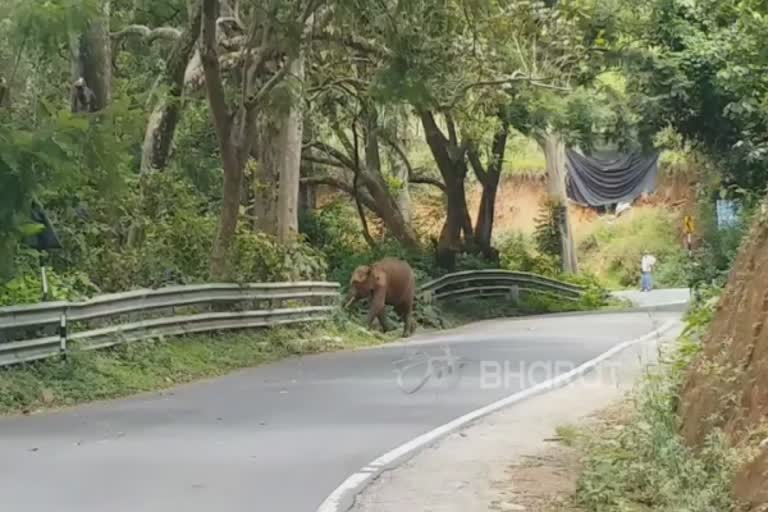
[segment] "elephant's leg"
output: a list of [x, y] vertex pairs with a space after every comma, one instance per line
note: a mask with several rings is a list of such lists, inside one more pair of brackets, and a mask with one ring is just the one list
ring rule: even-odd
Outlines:
[[386, 292], [382, 289], [374, 291], [370, 306], [368, 318], [368, 328], [373, 330], [373, 325], [374, 319], [378, 318], [385, 333], [388, 328], [385, 313], [385, 304]]
[[382, 329], [384, 333], [388, 332], [390, 330], [388, 321], [387, 320], [386, 316], [386, 312], [383, 308], [381, 312], [378, 316], [378, 319], [381, 325]]
[[401, 319], [403, 323], [403, 337], [407, 337], [411, 335], [415, 329], [412, 316], [412, 306], [409, 304], [401, 304], [396, 307], [396, 311]]

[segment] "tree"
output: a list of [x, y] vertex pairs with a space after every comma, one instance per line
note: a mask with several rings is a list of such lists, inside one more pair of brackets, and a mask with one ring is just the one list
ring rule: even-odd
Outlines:
[[455, 266], [455, 256], [466, 246], [471, 246], [474, 241], [474, 233], [466, 201], [465, 182], [468, 168], [466, 155], [469, 147], [469, 140], [460, 141], [456, 126], [451, 116], [446, 115], [447, 137], [438, 125], [433, 113], [429, 111], [421, 111], [420, 116], [425, 132], [426, 139], [446, 187], [447, 206], [446, 219], [439, 238], [437, 248], [437, 260], [439, 265], [452, 270]]
[[[277, 239], [283, 243], [290, 243], [295, 241], [298, 235], [299, 192], [301, 161], [303, 138], [304, 113], [302, 108], [301, 93], [291, 98], [287, 114], [283, 121], [281, 129], [281, 143], [282, 157], [280, 163], [278, 204], [277, 213]], [[305, 71], [305, 54], [301, 50], [299, 55], [291, 64], [290, 73], [299, 83], [299, 88], [303, 87]]]
[[[392, 132], [381, 118], [382, 105], [374, 93], [372, 79], [376, 73], [374, 66], [378, 58], [369, 51], [344, 39], [338, 48], [313, 62], [315, 70], [311, 89], [314, 108], [315, 127], [304, 160], [324, 169], [322, 174], [305, 177], [304, 181], [330, 185], [346, 192], [381, 218], [389, 233], [407, 248], [418, 249], [420, 245], [417, 235], [401, 210], [383, 164], [382, 153], [389, 148], [406, 169], [411, 169], [407, 156]], [[361, 221], [365, 217], [361, 211]], [[340, 29], [337, 24], [333, 30]]]
[[139, 37], [144, 42], [149, 45], [159, 41], [171, 41], [172, 45], [165, 60], [164, 71], [154, 87], [160, 90], [153, 109], [147, 122], [142, 150], [140, 170], [143, 175], [153, 169], [162, 171], [167, 166], [176, 129], [181, 117], [184, 99], [183, 94], [185, 89], [197, 76], [197, 69], [200, 65], [199, 55], [195, 54], [200, 33], [201, 15], [201, 0], [190, 0], [188, 7], [188, 16], [187, 27], [183, 30], [170, 27], [151, 28], [140, 24], [130, 24], [111, 35], [114, 46], [118, 46], [128, 37]]
[[299, 51], [295, 44], [291, 45], [290, 34], [300, 34], [299, 44], [306, 39], [313, 26], [306, 24], [320, 7], [318, 1], [297, 2], [287, 6], [282, 2], [275, 2], [266, 9], [266, 17], [260, 6], [247, 15], [236, 14], [235, 18], [249, 20], [249, 25], [241, 28], [246, 40], [243, 46], [242, 72], [237, 85], [238, 93], [232, 109], [228, 104], [219, 59], [217, 39], [220, 10], [219, 0], [203, 0], [202, 17], [201, 57], [209, 106], [219, 143], [224, 177], [221, 216], [211, 258], [211, 275], [217, 280], [228, 276], [229, 252], [237, 228], [244, 169], [251, 153], [258, 114], [268, 95], [286, 76]]
[[476, 243], [486, 258], [490, 260], [497, 260], [498, 256], [492, 245], [492, 239], [496, 198], [506, 148], [510, 130], [509, 121], [503, 113], [499, 115], [499, 124], [494, 133], [489, 155], [487, 159], [487, 164], [483, 164], [478, 146], [474, 143], [470, 148], [468, 154], [470, 164], [482, 188], [482, 193], [474, 229]]
[[101, 110], [109, 104], [112, 94], [112, 70], [111, 43], [109, 34], [110, 14], [110, 0], [100, 0], [97, 14], [90, 19], [86, 28], [79, 36], [75, 36], [72, 44], [73, 60], [73, 81], [83, 77], [87, 86], [94, 92], [94, 110]]
[[590, 88], [603, 63], [604, 29], [595, 30], [594, 21], [599, 20], [602, 6], [598, 3], [561, 1], [549, 6], [534, 2], [516, 4], [489, 29], [498, 37], [501, 57], [498, 61], [496, 73], [514, 76], [521, 74], [529, 79], [508, 84], [505, 90], [508, 96], [506, 103], [508, 122], [516, 129], [536, 140], [545, 155], [549, 200], [559, 212], [557, 217], [561, 243], [562, 270], [569, 273], [577, 273], [577, 259], [567, 205], [565, 154], [566, 144], [593, 141], [601, 104], [584, 100], [595, 94]]
[[[633, 108], [641, 117], [641, 134], [646, 141], [651, 141], [656, 133], [671, 126], [684, 140], [715, 161], [722, 170], [725, 183], [751, 190], [764, 190], [768, 177], [765, 170], [768, 159], [768, 85], [754, 78], [765, 73], [765, 56], [768, 51], [763, 35], [768, 27], [768, 18], [764, 5], [753, 1], [737, 2], [659, 0], [635, 11], [633, 22], [624, 24], [622, 37], [611, 44], [614, 52], [623, 56], [622, 63], [631, 79], [628, 89], [634, 103]], [[623, 5], [624, 10], [637, 6]]]

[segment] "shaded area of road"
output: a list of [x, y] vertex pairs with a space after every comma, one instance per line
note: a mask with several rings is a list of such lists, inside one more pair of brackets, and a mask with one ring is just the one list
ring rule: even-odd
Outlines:
[[[30, 417], [0, 419], [0, 509], [17, 512], [168, 511], [229, 511], [310, 512], [344, 479], [377, 456], [410, 439], [477, 408], [570, 369], [601, 354], [617, 343], [644, 335], [679, 313], [619, 313], [598, 315], [543, 317], [483, 322], [452, 331], [417, 338], [396, 346], [292, 359], [160, 393]], [[423, 376], [415, 364], [400, 382], [395, 370], [422, 354], [441, 356], [446, 354], [463, 365], [452, 373], [443, 367], [415, 393], [404, 393], [399, 383], [408, 387]], [[483, 386], [482, 366], [505, 369], [503, 386]]]

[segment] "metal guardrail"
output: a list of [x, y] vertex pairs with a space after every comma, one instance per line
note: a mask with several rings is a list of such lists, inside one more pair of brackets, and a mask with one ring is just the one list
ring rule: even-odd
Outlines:
[[[55, 302], [0, 308], [0, 366], [37, 360], [66, 354], [71, 344], [82, 350], [92, 350], [137, 340], [176, 335], [310, 322], [327, 318], [338, 304], [340, 284], [324, 282], [297, 282], [291, 283], [246, 284], [213, 284], [174, 286], [151, 290], [145, 289], [100, 296], [81, 302]], [[301, 305], [289, 304], [295, 301]]]
[[451, 299], [502, 296], [506, 296], [517, 302], [521, 291], [545, 294], [568, 300], [579, 300], [585, 292], [584, 287], [530, 273], [501, 270], [476, 270], [448, 274], [425, 284], [419, 287], [420, 299], [428, 303], [435, 301]]

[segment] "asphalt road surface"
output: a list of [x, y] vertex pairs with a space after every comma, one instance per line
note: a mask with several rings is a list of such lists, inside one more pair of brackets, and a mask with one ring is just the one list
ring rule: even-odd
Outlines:
[[[680, 313], [644, 312], [539, 317], [478, 323], [455, 331], [419, 336], [405, 344], [380, 348], [296, 358], [159, 393], [86, 406], [48, 414], [0, 419], [0, 511], [17, 512], [211, 512], [311, 512], [349, 475], [383, 453], [450, 420], [584, 363], [619, 343], [642, 336]], [[427, 365], [424, 355], [447, 357], [432, 360], [433, 376], [424, 383]]]

